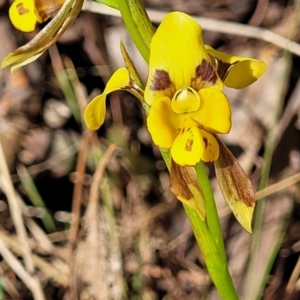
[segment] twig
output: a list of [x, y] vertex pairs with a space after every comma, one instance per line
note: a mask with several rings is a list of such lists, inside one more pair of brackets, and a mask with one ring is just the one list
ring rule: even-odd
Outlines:
[[[41, 300], [45, 299], [39, 280], [33, 276], [28, 275], [33, 274], [34, 270], [34, 262], [33, 264], [31, 249], [30, 249], [25, 228], [22, 217], [21, 209], [17, 199], [15, 191], [12, 183], [7, 164], [3, 149], [1, 139], [0, 141], [0, 171], [1, 187], [7, 198], [10, 210], [11, 217], [15, 227], [17, 234], [19, 242], [22, 246], [23, 256], [25, 265], [28, 272], [26, 276], [30, 277], [31, 282], [30, 284], [31, 288], [30, 289], [33, 295], [35, 300]], [[6, 251], [3, 242], [0, 248]], [[25, 285], [29, 283], [23, 281]], [[4, 253], [2, 253], [2, 254], [4, 258]], [[10, 263], [10, 261], [7, 262]]]
[[259, 191], [257, 191], [256, 196], [256, 200], [261, 199], [270, 195], [286, 188], [300, 181], [300, 173], [298, 173], [296, 174], [291, 176], [287, 178], [269, 186]]
[[294, 290], [298, 277], [299, 279], [300, 269], [300, 257], [298, 257], [298, 260], [291, 275], [287, 285], [286, 288], [286, 292], [289, 294], [291, 294]]
[[[228, 21], [217, 20], [204, 17], [192, 16], [201, 26], [204, 30], [228, 34], [237, 35], [260, 40], [270, 43], [278, 47], [300, 56], [300, 45], [282, 36], [275, 33], [268, 29], [247, 25], [237, 23]], [[85, 1], [83, 6], [83, 10], [101, 14], [113, 16], [120, 17], [119, 11], [98, 3], [91, 1]], [[163, 17], [168, 13], [150, 9], [147, 9], [147, 11], [151, 21], [156, 23], [160, 23]]]
[[[56, 282], [64, 287], [67, 287], [68, 281], [68, 274], [66, 266], [61, 269], [56, 268], [52, 263], [49, 263], [44, 260], [40, 257], [34, 254], [32, 256], [35, 265], [42, 273], [46, 275], [46, 277], [52, 280], [56, 281]], [[17, 256], [23, 256], [22, 249], [22, 245], [21, 245], [9, 236], [5, 231], [1, 230], [0, 231], [0, 240]]]
[[29, 273], [33, 273], [34, 267], [32, 260], [31, 253], [27, 238], [25, 227], [23, 222], [21, 209], [17, 199], [16, 198], [15, 192], [10, 176], [6, 161], [5, 155], [3, 151], [2, 142], [0, 142], [0, 171], [1, 187], [3, 191], [6, 195], [8, 202], [13, 223], [14, 223], [19, 241], [23, 245], [24, 259], [25, 266]]
[[[13, 280], [13, 278], [10, 278], [7, 276], [6, 275], [4, 282], [1, 282], [6, 292], [11, 298], [12, 299], [21, 299], [21, 295], [17, 289], [14, 282], [12, 282]], [[3, 277], [5, 276], [4, 270], [3, 269], [3, 265], [0, 264], [0, 276]]]
[[[84, 244], [82, 243], [77, 245], [77, 248], [72, 257], [72, 261], [70, 281], [70, 295], [71, 299], [77, 299], [78, 286], [76, 282], [81, 278], [87, 285], [94, 286], [92, 289], [95, 294], [101, 291], [101, 299], [109, 299], [108, 291], [105, 280], [107, 265], [110, 260], [107, 255], [112, 255], [108, 249], [109, 247], [109, 242], [107, 239], [107, 230], [103, 230], [103, 226], [109, 226], [109, 224], [104, 221], [103, 209], [101, 215], [99, 208], [99, 196], [100, 182], [103, 177], [104, 171], [106, 167], [113, 155], [116, 148], [115, 144], [111, 144], [105, 153], [100, 159], [96, 169], [91, 183], [89, 201], [84, 217], [84, 228], [87, 232]], [[92, 260], [96, 265], [87, 275], [83, 270], [87, 270], [85, 265], [90, 265]], [[84, 253], [84, 257], [88, 255], [88, 260], [84, 259], [84, 263], [82, 260], [82, 255], [79, 253]]]
[[16, 274], [28, 288], [32, 293], [34, 298], [35, 299], [40, 300], [44, 300], [45, 298], [41, 288], [38, 280], [27, 272], [22, 265], [6, 246], [0, 238], [0, 251], [2, 256]]
[[103, 177], [103, 173], [106, 167], [113, 155], [116, 148], [116, 145], [112, 144], [110, 144], [106, 152], [100, 160], [94, 175], [90, 190], [90, 199], [89, 208], [94, 208], [91, 210], [95, 209], [99, 198], [99, 183], [102, 177]]
[[80, 209], [82, 197], [82, 188], [84, 172], [85, 172], [86, 161], [88, 153], [88, 144], [89, 146], [91, 135], [94, 133], [84, 129], [81, 144], [78, 156], [76, 168], [76, 178], [74, 182], [73, 196], [72, 203], [72, 219], [70, 231], [70, 244], [72, 248], [76, 240], [79, 226], [80, 214]]

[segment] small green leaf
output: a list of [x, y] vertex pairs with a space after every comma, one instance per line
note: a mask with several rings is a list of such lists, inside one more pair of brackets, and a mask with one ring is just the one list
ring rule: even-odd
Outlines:
[[18, 174], [21, 182], [25, 191], [29, 198], [29, 199], [35, 207], [40, 207], [45, 209], [44, 214], [43, 218], [42, 216], [42, 221], [48, 233], [49, 232], [53, 232], [57, 229], [56, 228], [54, 220], [51, 215], [47, 210], [47, 208], [42, 198], [39, 193], [31, 176], [27, 170], [23, 165], [19, 165], [17, 169]]

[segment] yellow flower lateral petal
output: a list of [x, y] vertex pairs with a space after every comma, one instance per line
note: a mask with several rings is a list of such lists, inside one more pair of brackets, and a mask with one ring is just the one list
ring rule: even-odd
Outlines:
[[218, 51], [207, 45], [206, 44], [206, 49], [209, 54], [217, 60], [215, 61], [217, 70], [220, 77], [223, 81], [225, 85], [231, 88], [240, 89], [244, 88], [248, 86], [254, 82], [265, 73], [266, 69], [266, 64], [262, 61], [246, 57], [234, 56]]
[[[178, 90], [185, 86], [190, 87], [192, 81], [196, 79], [198, 68], [203, 78], [206, 73], [206, 67], [210, 67], [210, 58], [205, 48], [202, 38], [202, 30], [198, 23], [191, 17], [181, 12], [173, 12], [166, 15], [153, 37], [150, 46], [149, 75], [145, 91], [145, 100], [148, 105], [152, 105], [154, 100], [164, 95], [170, 97]], [[223, 82], [216, 76], [201, 79], [202, 83], [209, 86], [222, 90], [223, 86]]]
[[231, 110], [229, 102], [227, 98], [224, 93], [218, 90], [211, 88], [205, 88], [198, 91], [201, 101], [200, 108], [196, 113], [191, 114], [191, 118], [197, 123], [205, 129], [210, 132], [216, 133], [220, 133], [224, 134], [229, 132], [231, 128]]
[[90, 130], [97, 130], [104, 123], [106, 112], [106, 96], [110, 93], [121, 89], [125, 89], [129, 88], [130, 80], [129, 71], [125, 68], [117, 69], [109, 80], [102, 94], [99, 95], [93, 99], [89, 103], [86, 108], [84, 114], [84, 119], [87, 126]]
[[204, 130], [200, 130], [202, 140], [204, 141], [204, 150], [200, 159], [207, 163], [216, 161], [218, 159], [220, 151], [218, 143], [214, 135]]
[[31, 32], [35, 30], [36, 24], [38, 20], [38, 18], [35, 12], [35, 7], [34, 0], [15, 0], [10, 7], [9, 12], [9, 17], [14, 27], [21, 31], [26, 32]]
[[163, 148], [170, 148], [175, 138], [176, 134], [177, 124], [178, 120], [178, 116], [173, 113], [171, 109], [171, 100], [167, 97], [163, 97], [154, 102], [150, 110], [149, 114], [147, 118], [147, 125], [148, 129], [151, 134], [153, 141], [158, 147]]

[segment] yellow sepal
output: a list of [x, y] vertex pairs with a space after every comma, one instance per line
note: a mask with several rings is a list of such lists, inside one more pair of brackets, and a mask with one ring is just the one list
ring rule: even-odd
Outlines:
[[254, 210], [255, 206], [255, 191], [253, 186], [250, 180], [236, 159], [223, 143], [222, 141], [218, 140], [220, 149], [220, 153], [219, 158], [215, 163], [215, 169], [218, 182], [220, 188], [224, 198], [238, 221], [248, 232], [252, 232], [251, 223]]
[[195, 210], [199, 215], [202, 221], [205, 221], [206, 209], [205, 201], [202, 189], [199, 183], [196, 172], [195, 173], [195, 168], [186, 166], [180, 166], [176, 164], [173, 160], [171, 160], [170, 175], [170, 180], [171, 190], [178, 199]]
[[150, 105], [158, 98], [157, 94], [171, 97], [178, 90], [185, 86], [190, 86], [196, 89], [193, 85], [194, 81], [196, 86], [197, 76], [200, 77], [202, 86], [197, 86], [197, 91], [202, 87], [215, 86], [213, 87], [222, 90], [223, 84], [216, 74], [215, 70], [212, 68], [210, 58], [207, 52], [202, 39], [202, 30], [198, 23], [192, 18], [186, 14], [179, 12], [168, 13], [158, 28], [152, 39], [150, 48], [149, 75], [145, 91], [145, 102]]

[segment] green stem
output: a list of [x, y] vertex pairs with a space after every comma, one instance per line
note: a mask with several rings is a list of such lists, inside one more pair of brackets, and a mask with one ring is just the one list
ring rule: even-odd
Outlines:
[[221, 252], [219, 247], [216, 243], [214, 237], [210, 231], [206, 223], [201, 220], [198, 213], [187, 205], [183, 203], [184, 208], [189, 219], [192, 225], [193, 230], [198, 244], [205, 261], [205, 263], [212, 280], [214, 283], [220, 295], [222, 300], [237, 300], [239, 299], [231, 278], [226, 261], [224, 263]]
[[[138, 24], [136, 24], [133, 18], [132, 13], [129, 7], [127, 0], [119, 0], [118, 3], [118, 7], [121, 13], [122, 18], [126, 27], [132, 38], [136, 46], [146, 62], [148, 63], [149, 61], [149, 54], [150, 56], [149, 46], [146, 45], [138, 29]], [[141, 18], [141, 23], [143, 23], [143, 21]]]
[[226, 253], [220, 224], [219, 217], [217, 211], [215, 202], [209, 179], [204, 165], [201, 161], [196, 167], [196, 172], [201, 186], [204, 194], [206, 205], [206, 215], [208, 228], [210, 232], [214, 238], [214, 241], [218, 247], [220, 252], [222, 261], [225, 263], [227, 263]]
[[187, 214], [192, 224], [196, 238], [204, 257], [210, 275], [214, 283], [220, 294], [222, 299], [239, 299], [229, 273], [227, 262], [226, 254], [220, 223], [210, 182], [203, 162], [200, 162], [195, 168], [204, 196], [206, 205], [206, 220], [207, 230], [203, 230], [199, 224], [201, 224], [201, 220], [196, 220], [194, 216], [189, 214], [186, 207]]

